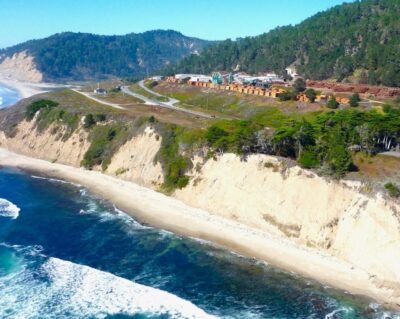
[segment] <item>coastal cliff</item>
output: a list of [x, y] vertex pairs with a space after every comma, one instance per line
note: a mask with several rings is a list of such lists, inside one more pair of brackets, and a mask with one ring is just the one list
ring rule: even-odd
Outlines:
[[34, 57], [30, 55], [25, 51], [20, 52], [16, 53], [9, 57], [5, 57], [5, 58], [0, 55], [0, 75], [10, 80], [23, 81], [37, 83], [42, 82], [43, 78], [43, 74], [39, 71], [35, 62], [34, 61]]
[[[400, 206], [395, 200], [387, 198], [383, 194], [370, 192], [366, 186], [359, 182], [344, 180], [340, 181], [323, 178], [308, 170], [289, 164], [286, 160], [266, 155], [250, 155], [245, 158], [227, 153], [210, 159], [196, 155], [192, 158], [193, 166], [187, 173], [190, 178], [187, 186], [173, 191], [172, 196], [191, 206], [203, 209], [215, 215], [288, 239], [297, 245], [317, 250], [324, 254], [331, 255], [349, 263], [367, 272], [376, 288], [385, 290], [393, 303], [400, 299], [399, 291], [400, 273], [398, 266], [400, 262]], [[80, 125], [74, 132], [65, 138], [63, 131], [51, 125], [46, 130], [38, 130], [35, 121], [24, 121], [18, 124], [14, 134], [8, 136], [4, 132], [0, 133], [1, 147], [23, 154], [53, 162], [79, 167], [90, 145], [88, 132]], [[151, 124], [145, 124], [139, 131], [116, 150], [103, 173], [159, 191], [164, 180], [163, 167], [156, 157], [162, 144], [162, 137]], [[94, 166], [92, 170], [101, 170], [101, 166]]]

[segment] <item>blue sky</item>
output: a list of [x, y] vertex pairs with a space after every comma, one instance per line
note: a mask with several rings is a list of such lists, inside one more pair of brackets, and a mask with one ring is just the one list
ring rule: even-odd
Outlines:
[[89, 32], [99, 34], [124, 34], [132, 32], [141, 32], [154, 29], [173, 29], [181, 32], [186, 35], [215, 40], [221, 39], [241, 37], [260, 34], [280, 25], [295, 24], [312, 15], [333, 6], [345, 2], [341, 0], [230, 0], [0, 0], [0, 48], [16, 44], [26, 40], [45, 37], [58, 32], [68, 31], [81, 32]]

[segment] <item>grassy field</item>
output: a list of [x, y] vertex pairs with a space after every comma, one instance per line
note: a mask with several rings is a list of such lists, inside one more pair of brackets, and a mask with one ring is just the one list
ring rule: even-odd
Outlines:
[[162, 102], [167, 102], [168, 100], [168, 98], [164, 97], [162, 97], [152, 94], [149, 92], [145, 90], [136, 83], [132, 85], [129, 88], [134, 92], [144, 96], [148, 98]]
[[277, 108], [284, 113], [290, 114], [299, 113], [299, 114], [313, 112], [323, 111], [325, 108], [317, 103], [311, 104], [291, 101], [287, 102], [279, 102], [278, 100], [266, 97], [241, 94], [233, 92], [221, 91], [188, 86], [189, 85], [180, 85], [163, 82], [153, 88], [153, 90], [161, 94], [172, 97], [180, 101], [180, 106], [191, 109], [204, 110], [219, 116], [228, 116], [234, 118], [239, 118], [244, 119], [251, 118], [255, 116], [261, 116], [262, 112], [268, 114], [271, 110]]

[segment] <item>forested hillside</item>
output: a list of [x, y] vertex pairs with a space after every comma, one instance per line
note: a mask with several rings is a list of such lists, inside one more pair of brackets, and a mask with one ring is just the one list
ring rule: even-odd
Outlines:
[[39, 71], [43, 73], [46, 80], [74, 80], [99, 79], [111, 76], [128, 77], [138, 77], [154, 71], [193, 53], [200, 51], [211, 42], [185, 36], [178, 32], [169, 30], [165, 31], [158, 30], [137, 34], [130, 34], [122, 36], [105, 36], [83, 33], [73, 33], [69, 32], [54, 35], [44, 39], [29, 41], [0, 51], [0, 62], [7, 57], [19, 52], [26, 51], [30, 55], [34, 57], [34, 61]]
[[246, 38], [235, 41], [227, 40], [207, 49], [199, 56], [193, 55], [181, 61], [176, 65], [167, 69], [166, 73], [183, 72], [199, 72], [206, 73], [216, 70], [232, 70], [239, 66], [241, 71], [254, 73], [266, 71], [275, 71], [282, 74], [285, 68], [293, 63], [297, 65], [298, 72], [306, 78], [319, 80], [324, 79], [334, 78], [340, 81], [348, 80], [360, 83], [379, 84], [390, 86], [400, 86], [400, 0], [365, 0], [347, 4], [340, 5], [323, 12], [319, 13], [297, 25], [280, 27], [259, 36]]

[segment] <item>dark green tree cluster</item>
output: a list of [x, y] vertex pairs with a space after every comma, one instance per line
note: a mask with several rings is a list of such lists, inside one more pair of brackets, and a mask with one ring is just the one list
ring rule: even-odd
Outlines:
[[28, 105], [26, 109], [25, 114], [26, 119], [31, 120], [39, 110], [44, 109], [50, 110], [51, 109], [59, 105], [58, 104], [58, 103], [54, 101], [45, 99], [42, 99], [35, 101]]
[[265, 134], [265, 127], [255, 119], [244, 121], [219, 121], [208, 128], [205, 134], [206, 140], [213, 149], [218, 152], [234, 152], [239, 154], [264, 153], [295, 159], [302, 166], [306, 168], [318, 168], [323, 172], [337, 177], [341, 177], [351, 170], [355, 168], [352, 161], [352, 152], [362, 151], [368, 154], [375, 154], [382, 151], [386, 151], [400, 142], [400, 108], [391, 108], [384, 113], [373, 110], [365, 112], [354, 109], [347, 109], [317, 114], [307, 120], [299, 120], [293, 117], [288, 118], [275, 127], [273, 133]]
[[400, 26], [400, 2], [396, 0], [363, 0], [337, 6], [324, 12], [319, 13], [297, 25], [293, 26], [279, 27], [267, 33], [254, 37], [249, 37], [235, 41], [227, 40], [204, 50], [200, 55], [192, 55], [166, 70], [166, 73], [193, 72], [209, 73], [216, 70], [233, 71], [238, 65], [241, 71], [253, 73], [269, 71], [273, 71], [283, 74], [286, 67], [293, 63], [298, 65], [298, 70], [303, 77], [309, 79], [326, 79], [334, 77], [340, 81], [353, 74], [357, 70], [362, 70], [357, 81], [364, 83], [392, 86], [400, 86], [400, 57], [399, 53], [400, 38], [399, 34]]
[[[141, 77], [163, 67], [168, 63], [175, 62], [187, 56], [195, 50], [199, 51], [213, 42], [187, 37], [178, 32], [170, 30], [156, 30], [137, 34], [133, 33], [122, 36], [103, 36], [85, 33], [75, 33], [69, 32], [56, 34], [44, 39], [29, 41], [0, 51], [0, 60], [17, 52], [26, 51], [34, 57], [37, 67], [44, 75], [47, 80], [55, 81], [62, 80], [86, 80], [107, 78], [112, 76], [127, 77]], [[187, 44], [192, 43], [192, 48]]]

